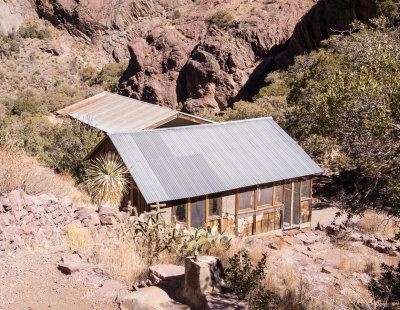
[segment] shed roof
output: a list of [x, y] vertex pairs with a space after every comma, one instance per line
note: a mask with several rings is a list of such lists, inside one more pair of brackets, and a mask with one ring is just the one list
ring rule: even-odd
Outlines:
[[[165, 107], [145, 102], [124, 96], [105, 91], [57, 111], [61, 115], [68, 115], [82, 122], [99, 129], [107, 133], [126, 131], [139, 131], [153, 126], [178, 115], [187, 115], [187, 114]], [[191, 118], [196, 119], [202, 122], [212, 122], [201, 118], [190, 115]]]
[[321, 169], [291, 137], [271, 118], [259, 118], [246, 120], [193, 126], [151, 130], [132, 133], [118, 133], [109, 135], [111, 139], [139, 188], [147, 203], [153, 203], [157, 201], [167, 201], [210, 194], [258, 184], [266, 183], [320, 173]]

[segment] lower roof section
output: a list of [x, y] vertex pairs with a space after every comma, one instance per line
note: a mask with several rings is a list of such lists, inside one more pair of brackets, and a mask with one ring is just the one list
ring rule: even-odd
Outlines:
[[153, 203], [159, 201], [167, 201], [204, 195], [260, 184], [321, 173], [321, 169], [291, 137], [271, 118], [260, 118], [247, 120], [163, 129], [159, 129], [130, 133], [117, 133], [109, 135], [111, 139], [139, 188], [147, 203]]
[[195, 116], [186, 114], [169, 108], [145, 102], [105, 91], [60, 110], [56, 112], [61, 115], [67, 115], [93, 127], [97, 128], [107, 133], [126, 131], [139, 131], [145, 129], [157, 127], [178, 117], [194, 123], [210, 123], [211, 121]]

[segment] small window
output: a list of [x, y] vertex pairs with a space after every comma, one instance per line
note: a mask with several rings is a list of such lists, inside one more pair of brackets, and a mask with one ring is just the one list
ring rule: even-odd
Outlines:
[[176, 220], [179, 222], [187, 223], [187, 200], [179, 200], [181, 201], [177, 201], [175, 205], [175, 212]]
[[279, 183], [275, 185], [275, 205], [284, 203], [283, 202], [283, 184], [279, 184]]
[[213, 196], [209, 196], [209, 216], [220, 216], [221, 211], [222, 207], [222, 197], [219, 195], [211, 195]]
[[254, 209], [254, 191], [252, 190], [250, 191], [242, 191], [238, 193], [238, 210]]
[[271, 184], [269, 185], [264, 185], [259, 187], [257, 192], [258, 194], [258, 206], [263, 206], [272, 205], [273, 195], [273, 185]]
[[311, 188], [311, 179], [302, 179], [301, 184], [301, 197], [302, 199], [306, 199], [311, 198], [311, 192], [310, 194]]
[[191, 214], [190, 213], [191, 219], [191, 224], [190, 222], [191, 227], [199, 228], [205, 225], [206, 216], [206, 204], [205, 197], [200, 197], [202, 198], [191, 199], [191, 206], [190, 210]]

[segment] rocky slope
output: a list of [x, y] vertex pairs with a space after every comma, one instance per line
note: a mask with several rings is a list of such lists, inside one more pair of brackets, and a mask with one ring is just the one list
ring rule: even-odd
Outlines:
[[[332, 29], [343, 30], [355, 19], [366, 20], [373, 12], [371, 0], [322, 0], [318, 1], [304, 0], [231, 0], [227, 1], [213, 0], [181, 0], [177, 1], [155, 0], [148, 1], [110, 0], [37, 0], [35, 4], [35, 13], [67, 31], [76, 38], [93, 46], [118, 61], [129, 59], [129, 67], [122, 78], [120, 88], [123, 94], [154, 103], [177, 108], [180, 101], [185, 111], [194, 113], [206, 110], [217, 113], [232, 104], [235, 100], [250, 98], [263, 83], [266, 73], [277, 68], [283, 68], [290, 64], [294, 56], [318, 47], [320, 41], [332, 33]], [[0, 4], [11, 6], [8, 0], [0, 0]]]

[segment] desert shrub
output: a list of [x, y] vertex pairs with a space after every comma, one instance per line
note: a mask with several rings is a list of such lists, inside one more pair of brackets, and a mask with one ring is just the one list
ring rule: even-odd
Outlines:
[[18, 189], [23, 187], [33, 167], [33, 163], [31, 159], [26, 156], [22, 151], [14, 147], [11, 147], [0, 143], [0, 193], [7, 193], [15, 189]]
[[125, 62], [121, 62], [119, 63], [111, 63], [104, 66], [101, 71], [98, 75], [96, 79], [96, 84], [100, 85], [106, 89], [110, 90], [114, 90], [118, 87], [118, 83], [122, 75], [126, 69], [129, 63]]
[[108, 153], [91, 161], [91, 162], [86, 170], [85, 177], [85, 184], [94, 201], [99, 204], [106, 204], [114, 208], [118, 208], [122, 199], [124, 192], [125, 194], [128, 181], [128, 174], [129, 172], [122, 160], [116, 153]]
[[85, 67], [82, 71], [82, 80], [91, 86], [96, 84], [96, 80], [99, 74], [99, 71], [94, 67], [88, 66], [90, 67]]
[[176, 20], [174, 19], [177, 19], [181, 17], [181, 12], [178, 10], [176, 10], [173, 12], [172, 19]]
[[371, 211], [367, 211], [361, 216], [360, 220], [358, 220], [356, 224], [364, 234], [371, 234], [379, 236], [386, 239], [390, 238], [394, 238], [397, 233], [398, 233], [400, 229], [399, 224], [400, 219], [392, 218], [394, 217], [389, 217], [385, 214], [378, 212]]
[[38, 39], [42, 40], [51, 38], [51, 32], [49, 28], [44, 25], [41, 25], [37, 20], [33, 19], [26, 22], [20, 27], [18, 31], [18, 35], [23, 38]]
[[3, 142], [0, 142], [0, 193], [7, 193], [15, 189], [23, 189], [26, 193], [34, 195], [46, 193], [51, 193], [58, 197], [69, 196], [74, 203], [89, 205], [90, 200], [86, 192], [76, 186], [74, 179], [69, 174], [58, 174], [51, 168], [42, 164], [36, 159], [28, 155], [24, 150]]
[[12, 35], [8, 35], [10, 36], [6, 36], [0, 37], [0, 56], [4, 56], [8, 57], [15, 53], [19, 53], [20, 49], [20, 40], [14, 36]]
[[227, 29], [232, 22], [233, 20], [233, 15], [230, 13], [226, 11], [219, 11], [211, 15], [207, 20], [209, 24], [215, 25], [222, 29]]
[[269, 291], [262, 285], [262, 281], [265, 279], [266, 273], [266, 263], [267, 255], [265, 252], [255, 266], [254, 264], [253, 264], [247, 250], [241, 250], [232, 257], [228, 259], [228, 265], [225, 269], [225, 278], [226, 284], [236, 292], [240, 297], [248, 299], [249, 303], [251, 309], [268, 309], [271, 302], [275, 297], [273, 293]]
[[381, 267], [383, 271], [378, 279], [372, 279], [369, 285], [369, 290], [378, 301], [383, 305], [383, 309], [393, 310], [395, 309], [399, 309], [400, 305], [400, 262], [397, 267], [389, 265], [382, 263]]

